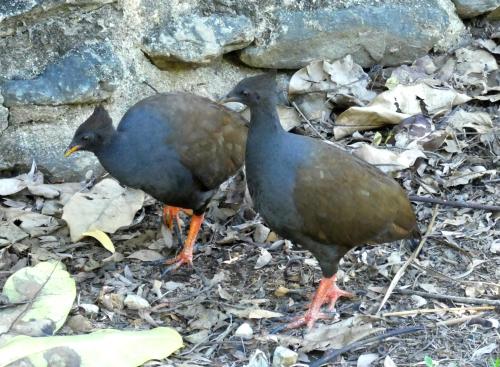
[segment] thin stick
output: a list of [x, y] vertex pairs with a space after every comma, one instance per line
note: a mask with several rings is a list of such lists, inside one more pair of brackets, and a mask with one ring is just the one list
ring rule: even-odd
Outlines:
[[147, 81], [143, 81], [143, 84], [147, 85], [149, 87], [155, 92], [158, 94], [159, 93], [161, 93], [159, 91], [148, 82]]
[[321, 358], [308, 366], [311, 367], [319, 367], [323, 365], [336, 358], [342, 354], [348, 352], [353, 349], [358, 348], [364, 345], [372, 343], [381, 341], [388, 338], [405, 334], [413, 333], [424, 330], [424, 327], [420, 326], [410, 327], [390, 330], [380, 335], [362, 340], [351, 343], [342, 348], [326, 354]]
[[439, 205], [436, 205], [433, 212], [432, 217], [425, 234], [422, 238], [417, 248], [404, 264], [402, 266], [395, 275], [389, 286], [379, 307], [376, 313], [377, 315], [385, 304], [396, 286], [398, 282], [403, 275], [406, 269], [413, 260], [417, 257], [431, 232], [433, 228], [435, 220], [437, 216]]
[[427, 298], [442, 300], [447, 300], [462, 303], [471, 304], [488, 305], [500, 307], [500, 300], [485, 299], [469, 297], [464, 297], [441, 294], [430, 293], [405, 289], [397, 289], [397, 293], [403, 294], [418, 295]]
[[456, 318], [448, 320], [440, 321], [436, 323], [430, 323], [426, 324], [426, 327], [433, 328], [431, 327], [447, 326], [451, 326], [464, 323], [472, 320], [478, 318], [478, 315], [468, 315], [470, 316], [459, 317], [461, 318]]
[[494, 205], [485, 205], [473, 202], [467, 202], [451, 201], [439, 199], [431, 197], [422, 196], [414, 195], [409, 195], [409, 199], [414, 202], [423, 202], [428, 203], [439, 204], [444, 206], [448, 206], [462, 208], [469, 208], [482, 210], [493, 211], [500, 211], [500, 206]]
[[311, 123], [309, 120], [303, 113], [299, 108], [295, 102], [292, 102], [293, 107], [294, 107], [301, 116], [313, 131], [317, 134], [319, 138], [324, 139], [322, 135], [319, 132]]
[[416, 315], [421, 314], [435, 313], [446, 312], [451, 312], [476, 311], [480, 311], [493, 310], [496, 308], [493, 306], [475, 306], [471, 307], [460, 307], [446, 308], [440, 309], [436, 308], [430, 309], [431, 308], [421, 309], [416, 309], [396, 312], [385, 313], [381, 316], [385, 317], [394, 316], [403, 317]]

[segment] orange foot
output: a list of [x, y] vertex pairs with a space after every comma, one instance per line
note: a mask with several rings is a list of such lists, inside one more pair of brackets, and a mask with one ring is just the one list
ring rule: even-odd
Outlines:
[[352, 293], [339, 289], [336, 284], [336, 275], [334, 275], [330, 278], [322, 278], [308, 310], [305, 315], [299, 318], [287, 325], [286, 329], [298, 328], [305, 324], [306, 324], [309, 330], [314, 326], [316, 320], [328, 318], [328, 315], [326, 315], [320, 311], [322, 304], [329, 302], [329, 310], [333, 312], [337, 298], [344, 297], [351, 298], [355, 296]]
[[167, 260], [166, 264], [170, 265], [166, 271], [167, 272], [177, 269], [184, 264], [192, 265], [194, 244], [204, 218], [204, 214], [200, 215], [193, 215], [190, 225], [187, 238], [181, 251], [174, 259]]
[[193, 215], [193, 211], [191, 209], [187, 209], [176, 207], [165, 205], [164, 204], [163, 211], [163, 216], [165, 225], [171, 230], [173, 229], [174, 218], [177, 226], [179, 222], [179, 214], [181, 211], [188, 215]]

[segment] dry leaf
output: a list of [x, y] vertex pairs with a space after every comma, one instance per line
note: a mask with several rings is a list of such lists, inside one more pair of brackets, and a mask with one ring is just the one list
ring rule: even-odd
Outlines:
[[17, 178], [3, 178], [5, 179], [0, 179], [0, 196], [6, 196], [11, 195], [23, 190], [23, 189], [27, 187], [27, 183], [24, 181]]
[[132, 224], [135, 213], [143, 206], [144, 194], [142, 191], [123, 187], [116, 181], [111, 179], [104, 179], [91, 189], [90, 193], [78, 193], [73, 196], [63, 208], [63, 214], [62, 218], [67, 222], [70, 229], [71, 239], [74, 243], [83, 237], [83, 233], [91, 230], [96, 229], [109, 233], [114, 233], [118, 228]]
[[380, 127], [389, 124], [399, 124], [403, 119], [422, 113], [421, 109], [419, 99], [423, 100], [431, 116], [445, 112], [451, 109], [453, 106], [461, 104], [472, 99], [466, 95], [459, 93], [452, 89], [436, 89], [424, 84], [418, 84], [409, 86], [399, 85], [393, 89], [382, 93], [375, 97], [369, 105], [365, 107], [352, 107], [340, 114], [335, 123], [339, 126], [334, 127], [334, 133], [336, 140], [358, 131], [367, 130]]
[[153, 250], [147, 249], [143, 249], [136, 251], [126, 257], [129, 258], [136, 259], [147, 262], [152, 261], [158, 261], [164, 259], [164, 257], [158, 252]]
[[270, 318], [283, 317], [283, 314], [277, 312], [261, 309], [253, 309], [249, 311], [248, 316], [249, 319], [257, 319]]
[[402, 84], [405, 85], [410, 85], [419, 82], [431, 85], [436, 85], [441, 83], [441, 81], [433, 77], [433, 73], [438, 69], [429, 55], [425, 55], [425, 56], [416, 60], [411, 66], [403, 65], [393, 70], [390, 77], [385, 84], [388, 89], [392, 89], [398, 85]]
[[404, 150], [400, 153], [396, 153], [386, 149], [378, 148], [363, 142], [358, 142], [349, 146], [355, 148], [353, 152], [354, 155], [375, 166], [385, 173], [399, 171], [413, 166], [413, 165], [418, 158], [426, 158], [426, 155], [420, 149], [412, 149]]
[[397, 367], [397, 366], [390, 356], [388, 355], [387, 355], [384, 360], [384, 367]]
[[103, 247], [112, 253], [116, 252], [115, 251], [114, 245], [108, 235], [102, 231], [98, 229], [82, 233], [82, 237], [89, 236], [94, 238], [100, 242]]
[[491, 343], [487, 345], [474, 351], [472, 358], [475, 359], [480, 357], [486, 354], [489, 354], [496, 350], [498, 346], [497, 345], [496, 343]]
[[54, 185], [45, 184], [41, 184], [39, 185], [28, 185], [27, 187], [29, 192], [34, 195], [43, 197], [48, 199], [52, 199], [58, 197], [61, 193], [52, 186]]
[[[29, 212], [12, 208], [0, 208], [0, 217], [4, 217], [8, 223], [14, 224], [26, 233], [33, 237], [50, 234], [60, 227], [59, 222], [53, 217], [33, 212]], [[13, 228], [10, 228], [11, 234], [19, 231], [12, 232]]]
[[53, 335], [64, 323], [76, 296], [76, 287], [74, 281], [61, 263], [41, 262], [35, 266], [22, 268], [10, 276], [5, 283], [2, 293], [13, 303], [20, 303], [20, 305], [0, 310], [0, 333], [12, 332], [35, 336]]
[[259, 307], [253, 307], [245, 309], [228, 308], [227, 311], [239, 317], [243, 318], [256, 319], [275, 318], [279, 317], [283, 317], [283, 314], [276, 312], [258, 308]]
[[489, 114], [485, 112], [468, 112], [461, 109], [457, 109], [448, 119], [448, 124], [454, 128], [459, 131], [463, 131], [465, 127], [470, 128], [480, 133], [486, 133], [490, 132], [493, 128], [493, 123], [491, 118]]
[[319, 325], [314, 329], [306, 334], [301, 348], [299, 349], [303, 352], [307, 352], [313, 350], [339, 349], [348, 344], [366, 337], [374, 333], [384, 330], [383, 328], [373, 328], [372, 323], [365, 323], [363, 316], [355, 316], [330, 325]]
[[260, 256], [258, 258], [254, 267], [254, 269], [259, 269], [269, 264], [272, 259], [272, 255], [266, 249], [262, 248], [260, 249], [261, 253]]
[[491, 242], [490, 250], [491, 252], [496, 254], [500, 254], [500, 239], [496, 239]]
[[356, 367], [368, 367], [372, 366], [372, 363], [378, 359], [380, 355], [372, 353], [366, 353], [368, 354], [363, 354], [359, 356]]
[[347, 96], [352, 98], [351, 100], [357, 102], [356, 104], [363, 105], [369, 102], [375, 97], [375, 93], [367, 89], [368, 84], [370, 80], [369, 76], [363, 71], [362, 67], [355, 63], [349, 54], [342, 59], [335, 61], [331, 63], [327, 61], [314, 61], [294, 74], [290, 80], [288, 92], [290, 96], [311, 93], [323, 92], [328, 94], [322, 98], [326, 102], [326, 97], [336, 103], [337, 96]]
[[48, 361], [51, 366], [57, 365], [76, 366], [109, 366], [132, 367], [143, 365], [147, 361], [153, 359], [160, 360], [165, 358], [182, 347], [182, 337], [173, 329], [165, 327], [160, 327], [150, 330], [136, 330], [124, 331], [105, 329], [88, 334], [67, 336], [39, 337], [35, 338], [23, 336], [18, 336], [11, 339], [0, 347], [0, 366], [15, 365], [46, 366]]
[[473, 180], [481, 177], [486, 175], [490, 175], [490, 177], [496, 175], [496, 170], [486, 170], [486, 168], [482, 166], [472, 166], [474, 167], [464, 169], [456, 172], [451, 176], [444, 183], [444, 187], [450, 187], [462, 185], [465, 185], [469, 183]]
[[[292, 107], [281, 105], [277, 105], [277, 110], [280, 122], [283, 128], [288, 131], [300, 125], [301, 121], [300, 117], [297, 111]], [[250, 122], [250, 109], [243, 105], [242, 105], [245, 109], [240, 114]]]

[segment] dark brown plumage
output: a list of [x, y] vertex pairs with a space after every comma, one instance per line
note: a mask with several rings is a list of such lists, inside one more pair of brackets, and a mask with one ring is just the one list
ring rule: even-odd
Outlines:
[[66, 153], [67, 156], [78, 150], [85, 150], [93, 152], [105, 169], [121, 183], [131, 187], [141, 189], [168, 206], [164, 210], [169, 226], [180, 210], [194, 213], [187, 239], [183, 250], [177, 257], [176, 266], [192, 262], [192, 249], [207, 205], [219, 186], [239, 169], [243, 163], [247, 132], [246, 121], [238, 114], [203, 97], [184, 93], [168, 93], [156, 95], [143, 99], [129, 109], [115, 129], [105, 108], [97, 107], [92, 115], [78, 128]]
[[345, 253], [355, 246], [367, 243], [383, 243], [405, 238], [418, 236], [415, 215], [406, 195], [397, 182], [369, 164], [334, 146], [315, 139], [286, 132], [281, 126], [276, 110], [277, 99], [275, 77], [270, 73], [242, 80], [228, 95], [226, 101], [238, 101], [250, 107], [251, 118], [246, 150], [246, 173], [249, 190], [256, 209], [272, 229], [282, 236], [291, 240], [312, 252], [318, 260], [324, 275], [311, 306], [305, 316], [289, 326], [296, 327], [306, 323], [310, 326], [321, 316], [319, 312], [321, 305], [329, 300], [331, 308], [339, 296], [351, 296], [336, 287], [336, 273], [339, 261]]

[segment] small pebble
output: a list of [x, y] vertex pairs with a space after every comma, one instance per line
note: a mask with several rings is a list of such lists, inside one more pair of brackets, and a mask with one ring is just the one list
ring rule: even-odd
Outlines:
[[130, 309], [134, 310], [138, 310], [143, 309], [151, 307], [150, 306], [149, 302], [145, 299], [139, 296], [132, 294], [128, 295], [127, 295], [124, 301], [124, 305]]
[[93, 304], [81, 303], [83, 304], [79, 304], [79, 308], [80, 307], [84, 310], [87, 315], [94, 315], [98, 314], [99, 310], [99, 308], [97, 305]]
[[298, 358], [298, 353], [295, 352], [287, 348], [280, 346], [278, 346], [275, 350], [273, 356], [273, 361], [272, 366], [275, 367], [287, 367], [291, 366], [297, 362]]
[[282, 297], [288, 294], [289, 293], [289, 289], [285, 287], [281, 286], [280, 286], [274, 291], [275, 296], [280, 297]]
[[91, 321], [84, 316], [82, 315], [75, 315], [70, 318], [67, 322], [67, 326], [71, 328], [72, 331], [77, 334], [79, 333], [88, 332], [92, 330], [93, 328]]
[[251, 326], [247, 323], [245, 322], [238, 327], [234, 335], [241, 338], [245, 340], [249, 340], [252, 339], [253, 335], [253, 330]]

